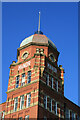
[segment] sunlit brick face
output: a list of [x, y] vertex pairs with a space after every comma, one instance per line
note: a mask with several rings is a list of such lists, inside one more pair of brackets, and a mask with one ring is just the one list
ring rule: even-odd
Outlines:
[[[17, 62], [13, 61], [11, 65], [10, 66], [10, 70], [8, 87], [7, 94], [7, 101], [3, 104], [1, 105], [2, 109], [1, 112], [2, 118], [11, 118], [15, 119], [18, 118], [21, 120], [23, 117], [25, 120], [29, 120], [31, 118], [37, 120], [37, 118], [41, 118], [47, 120], [47, 118], [58, 119], [64, 119], [65, 115], [64, 110], [64, 108], [66, 108], [71, 112], [71, 111], [75, 114], [72, 114], [72, 118], [74, 116], [77, 118], [78, 115], [76, 111], [78, 109], [78, 108], [73, 105], [72, 104], [71, 102], [66, 100], [64, 97], [64, 69], [60, 65], [59, 68], [57, 63], [58, 61], [59, 52], [58, 52], [56, 47], [45, 35], [39, 34], [35, 34], [31, 36], [22, 41], [21, 45], [20, 43], [20, 48], [17, 49]], [[71, 107], [70, 109], [68, 105], [65, 107], [64, 102], [65, 101], [73, 106], [73, 111]], [[68, 113], [66, 109], [66, 114], [68, 117]]]

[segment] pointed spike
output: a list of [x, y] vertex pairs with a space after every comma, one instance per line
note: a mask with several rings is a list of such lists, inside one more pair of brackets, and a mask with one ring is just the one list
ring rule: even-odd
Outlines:
[[40, 30], [40, 11], [39, 13], [39, 22], [38, 29], [38, 33]]

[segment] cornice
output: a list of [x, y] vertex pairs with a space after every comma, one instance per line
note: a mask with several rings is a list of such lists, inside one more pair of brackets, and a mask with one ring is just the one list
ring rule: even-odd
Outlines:
[[43, 46], [47, 46], [48, 48], [49, 44], [47, 43], [41, 43], [31, 42], [27, 44], [17, 49], [17, 50], [21, 50], [26, 48], [27, 47], [31, 45]]
[[27, 84], [23, 86], [21, 86], [17, 88], [12, 89], [11, 91], [7, 91], [6, 93], [9, 93], [14, 91], [25, 87], [35, 83], [39, 82], [39, 78], [38, 80], [32, 81], [32, 82]]
[[28, 61], [34, 58], [36, 56], [34, 56], [30, 58], [21, 62], [9, 65], [11, 66], [9, 67], [19, 65]]

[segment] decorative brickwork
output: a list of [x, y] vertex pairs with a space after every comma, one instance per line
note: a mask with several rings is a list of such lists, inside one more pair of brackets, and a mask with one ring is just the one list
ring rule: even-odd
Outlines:
[[18, 61], [16, 63], [14, 60], [10, 66], [10, 70], [8, 86], [7, 95], [7, 100], [6, 102], [1, 104], [0, 107], [0, 114], [2, 118], [11, 118], [15, 119], [20, 118], [34, 118], [37, 120], [38, 118], [42, 118], [46, 119], [49, 118], [54, 120], [55, 119], [64, 119], [69, 117], [69, 120], [70, 120], [73, 118], [75, 118], [77, 120], [78, 116], [80, 116], [80, 108], [76, 105], [64, 97], [64, 70], [61, 65], [59, 67], [57, 63], [58, 61], [59, 51], [58, 53], [56, 46], [44, 35], [40, 34], [36, 34], [32, 36], [28, 38], [27, 38], [21, 43], [20, 48], [17, 49], [17, 57]]

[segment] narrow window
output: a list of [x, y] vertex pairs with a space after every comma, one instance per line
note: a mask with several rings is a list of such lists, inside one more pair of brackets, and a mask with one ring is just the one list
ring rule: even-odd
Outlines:
[[5, 111], [3, 111], [2, 120], [4, 120], [5, 115]]
[[47, 120], [47, 118], [48, 117], [44, 116], [44, 120]]
[[21, 117], [17, 120], [22, 120], [22, 117]]
[[19, 84], [19, 76], [20, 75], [16, 76], [16, 83], [15, 88], [18, 88]]
[[58, 82], [59, 81], [55, 80], [55, 89], [58, 93]]
[[44, 96], [44, 108], [47, 109], [47, 96]]
[[31, 81], [31, 71], [28, 71], [28, 74], [27, 83], [30, 83]]
[[31, 93], [27, 94], [27, 96], [26, 107], [29, 107], [30, 106], [31, 98]]
[[70, 110], [68, 109], [66, 109], [66, 119], [70, 119]]
[[77, 120], [79, 120], [80, 118], [78, 113], [77, 116]]
[[18, 102], [18, 98], [17, 96], [14, 100], [14, 111], [17, 111]]
[[29, 115], [27, 115], [26, 117], [25, 115], [25, 120], [29, 120]]
[[75, 114], [76, 113], [72, 112], [72, 120], [75, 120]]
[[51, 77], [51, 87], [53, 90], [53, 77]]
[[24, 86], [25, 82], [25, 73], [22, 74], [22, 79], [21, 86]]
[[62, 117], [62, 109], [60, 107], [60, 117]]
[[0, 112], [0, 119], [2, 115], [2, 112]]
[[50, 97], [49, 102], [49, 109], [52, 113], [52, 99]]
[[24, 95], [22, 95], [20, 99], [20, 109], [23, 109], [24, 103]]
[[49, 74], [46, 74], [46, 85], [49, 85]]
[[55, 102], [54, 105], [54, 111], [57, 116], [57, 102]]
[[74, 112], [74, 120], [76, 119], [76, 114]]

